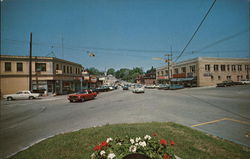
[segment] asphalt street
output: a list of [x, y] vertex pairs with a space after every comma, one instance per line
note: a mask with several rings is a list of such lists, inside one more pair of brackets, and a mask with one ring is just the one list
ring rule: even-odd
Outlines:
[[0, 124], [1, 128], [0, 137], [0, 158], [4, 158], [24, 149], [33, 144], [51, 136], [61, 133], [75, 131], [80, 129], [98, 126], [107, 124], [122, 123], [127, 123], [150, 122], [154, 121], [163, 122], [174, 122], [194, 128], [212, 135], [220, 137], [250, 147], [250, 86], [238, 86], [222, 88], [188, 88], [181, 90], [164, 90], [146, 89], [144, 94], [133, 94], [131, 90], [127, 91], [119, 90], [104, 93], [100, 93], [95, 100], [86, 101], [86, 102], [71, 103], [67, 100], [67, 96], [45, 97], [35, 100], [25, 100], [9, 101], [1, 100], [1, 117]]

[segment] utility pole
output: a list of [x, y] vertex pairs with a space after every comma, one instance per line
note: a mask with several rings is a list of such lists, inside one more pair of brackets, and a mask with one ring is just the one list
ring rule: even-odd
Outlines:
[[32, 31], [30, 34], [30, 42], [29, 57], [29, 91], [32, 91]]
[[164, 61], [168, 63], [168, 64], [167, 68], [168, 66], [168, 82], [171, 86], [171, 74], [170, 67], [170, 63], [172, 60], [172, 45], [171, 48], [171, 53], [169, 54], [164, 55], [167, 56], [167, 60]]

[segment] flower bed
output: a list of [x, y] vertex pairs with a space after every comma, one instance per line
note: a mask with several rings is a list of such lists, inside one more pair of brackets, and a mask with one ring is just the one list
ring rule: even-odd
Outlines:
[[137, 159], [139, 159], [141, 155], [141, 159], [147, 158], [156, 159], [175, 159], [175, 156], [173, 152], [172, 146], [174, 146], [175, 142], [171, 140], [168, 142], [167, 140], [163, 139], [159, 139], [156, 134], [153, 134], [153, 136], [146, 135], [143, 137], [129, 138], [131, 137], [119, 138], [119, 137], [112, 139], [114, 138], [107, 138], [106, 141], [101, 142], [101, 143], [94, 147], [94, 153], [89, 157], [92, 159], [126, 159], [133, 154], [139, 158]]

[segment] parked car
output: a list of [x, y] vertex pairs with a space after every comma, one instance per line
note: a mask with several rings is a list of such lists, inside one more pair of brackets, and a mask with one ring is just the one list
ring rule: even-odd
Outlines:
[[129, 87], [127, 86], [123, 86], [123, 90], [129, 90]]
[[92, 89], [92, 91], [97, 93], [98, 95], [99, 91], [97, 88], [90, 88], [91, 91]]
[[3, 98], [8, 100], [9, 101], [17, 99], [34, 99], [39, 97], [41, 95], [38, 93], [32, 93], [29, 91], [20, 91], [15, 94], [8, 94], [3, 96]]
[[174, 85], [170, 85], [169, 88], [171, 90], [183, 89], [185, 87], [183, 85], [173, 84]]
[[105, 92], [109, 91], [109, 87], [105, 86], [100, 86], [102, 87], [97, 88], [98, 92]]
[[169, 89], [169, 85], [167, 84], [160, 84], [158, 88], [158, 89], [163, 90], [168, 90]]
[[153, 89], [157, 87], [154, 85], [146, 85], [145, 88], [149, 89]]
[[144, 93], [145, 92], [143, 87], [135, 87], [132, 92], [135, 93]]
[[241, 80], [240, 82], [243, 84], [250, 84], [250, 80]]
[[82, 90], [82, 91], [72, 94], [68, 95], [68, 99], [70, 102], [74, 102], [78, 101], [82, 102], [88, 100], [94, 99], [97, 95], [97, 93], [92, 91], [93, 90]]
[[217, 87], [222, 87], [233, 86], [234, 85], [233, 81], [224, 81], [220, 83], [217, 83]]

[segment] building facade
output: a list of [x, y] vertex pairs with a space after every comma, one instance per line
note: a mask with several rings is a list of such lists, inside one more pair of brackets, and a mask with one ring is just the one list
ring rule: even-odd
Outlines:
[[[250, 61], [248, 58], [213, 58], [203, 57], [199, 57], [193, 59], [187, 60], [172, 64], [170, 68], [170, 78], [171, 83], [176, 83], [181, 84], [187, 86], [211, 86], [226, 80], [239, 81], [244, 79], [249, 79], [249, 75]], [[166, 67], [158, 68], [156, 74], [158, 84], [164, 77], [168, 83], [168, 70], [167, 65]]]
[[156, 76], [155, 72], [150, 73], [152, 72], [148, 73], [146, 73], [142, 75], [138, 75], [136, 79], [136, 83], [140, 84], [149, 85], [155, 85], [156, 83]]
[[[82, 72], [83, 68], [82, 65], [72, 62], [52, 57], [39, 57], [33, 56], [32, 59], [32, 88], [31, 88], [33, 92], [42, 92], [50, 94], [54, 93], [59, 94], [64, 94], [79, 90], [81, 86], [82, 76]], [[19, 56], [1, 55], [0, 73], [1, 91], [1, 96], [5, 94], [14, 93], [21, 90], [29, 90], [29, 56]]]

